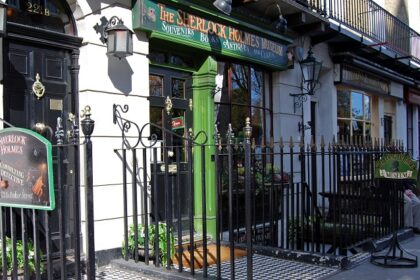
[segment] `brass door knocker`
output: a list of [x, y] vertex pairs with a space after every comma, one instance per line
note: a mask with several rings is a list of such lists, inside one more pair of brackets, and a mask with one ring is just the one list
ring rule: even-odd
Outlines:
[[43, 97], [43, 96], [45, 92], [45, 86], [41, 83], [40, 78], [39, 72], [38, 74], [37, 72], [35, 79], [37, 80], [33, 83], [32, 88], [32, 89], [34, 93], [38, 100]]

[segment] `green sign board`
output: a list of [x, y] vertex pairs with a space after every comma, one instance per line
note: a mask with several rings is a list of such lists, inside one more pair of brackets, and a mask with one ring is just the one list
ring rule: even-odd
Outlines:
[[261, 36], [244, 31], [232, 26], [217, 21], [204, 18], [204, 17], [151, 0], [138, 0], [136, 6], [133, 10], [134, 25], [133, 28], [147, 31], [152, 33], [152, 37], [159, 37], [170, 41], [188, 45], [192, 47], [204, 49], [216, 53], [257, 62], [277, 68], [286, 68], [288, 62], [287, 53], [287, 46]]
[[417, 165], [416, 161], [412, 160], [408, 154], [385, 154], [381, 159], [376, 162], [375, 169], [375, 178], [400, 179], [406, 179], [417, 180], [418, 171], [417, 169]]
[[53, 210], [55, 206], [54, 187], [52, 161], [52, 146], [50, 142], [40, 135], [30, 130], [19, 128], [8, 128], [0, 131], [0, 206], [48, 210]]

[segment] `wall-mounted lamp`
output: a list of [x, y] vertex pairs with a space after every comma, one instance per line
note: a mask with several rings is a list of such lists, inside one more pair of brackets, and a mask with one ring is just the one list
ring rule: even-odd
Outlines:
[[107, 43], [107, 55], [112, 56], [118, 57], [120, 59], [133, 54], [133, 47], [132, 36], [134, 32], [124, 25], [123, 21], [119, 17], [113, 16], [109, 21], [104, 17], [100, 18], [101, 22], [100, 26], [98, 23], [93, 27], [96, 32], [100, 34], [100, 39], [103, 44]]
[[294, 110], [296, 114], [297, 108], [302, 108], [302, 117], [301, 122], [298, 123], [298, 129], [304, 137], [304, 131], [311, 128], [312, 123], [308, 122], [307, 126], [304, 122], [304, 115], [303, 104], [307, 99], [307, 95], [313, 95], [317, 86], [319, 82], [320, 71], [322, 67], [322, 62], [318, 61], [313, 55], [312, 51], [312, 47], [309, 48], [307, 57], [299, 62], [301, 68], [302, 74], [302, 92], [295, 94], [288, 94], [294, 98]]
[[316, 59], [313, 55], [312, 51], [312, 47], [311, 47], [308, 52], [308, 53], [307, 57], [303, 60], [299, 62], [302, 72], [302, 80], [304, 88], [307, 92], [305, 93], [308, 95], [313, 95], [315, 91], [315, 89], [319, 82], [320, 71], [322, 67], [322, 62], [316, 60]]
[[276, 4], [279, 14], [279, 15], [278, 19], [273, 22], [274, 27], [279, 33], [283, 33], [287, 32], [287, 21], [283, 16], [279, 5], [277, 4]]
[[0, 2], [0, 36], [3, 37], [6, 32], [7, 12], [7, 7], [8, 7], [6, 3], [1, 1]]
[[217, 0], [213, 2], [213, 5], [219, 10], [224, 13], [228, 15], [230, 15], [232, 8], [232, 0]]

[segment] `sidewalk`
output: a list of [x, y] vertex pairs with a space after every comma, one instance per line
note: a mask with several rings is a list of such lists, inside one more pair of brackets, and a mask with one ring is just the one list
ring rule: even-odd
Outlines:
[[[361, 264], [351, 269], [342, 271], [330, 277], [324, 278], [324, 280], [352, 280], [356, 279], [363, 280], [414, 280], [420, 279], [420, 265], [416, 268], [387, 268], [378, 266], [373, 264], [368, 259]], [[415, 235], [413, 237], [400, 243], [406, 251], [411, 253], [417, 256], [419, 262], [420, 260], [420, 235]]]
[[[356, 279], [361, 280], [415, 280], [420, 279], [420, 267], [414, 268], [385, 268], [370, 263], [370, 254], [366, 252], [350, 257], [353, 264], [351, 269], [345, 270], [308, 264], [286, 260], [269, 258], [257, 255], [254, 256], [254, 280], [352, 280]], [[117, 260], [108, 266], [99, 268], [96, 279], [105, 280], [163, 280], [182, 280], [203, 279], [198, 271], [194, 278], [188, 273], [179, 273], [174, 270], [157, 269], [152, 266], [146, 266], [141, 263], [135, 263], [132, 261]], [[420, 262], [420, 235], [416, 235], [400, 243], [407, 252], [417, 255]], [[246, 279], [246, 266], [245, 259], [238, 259], [236, 262], [236, 269], [237, 279]], [[223, 279], [229, 279], [229, 271], [222, 265]], [[214, 267], [209, 267], [209, 279], [215, 279], [215, 274]]]

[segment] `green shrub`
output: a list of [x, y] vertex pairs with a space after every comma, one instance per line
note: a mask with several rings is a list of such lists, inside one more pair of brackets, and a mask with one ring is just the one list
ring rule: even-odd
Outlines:
[[[33, 243], [29, 240], [27, 243], [27, 247], [28, 259], [27, 266], [30, 274], [35, 273], [36, 269], [35, 251]], [[17, 262], [17, 266], [18, 270], [24, 270], [24, 251], [23, 244], [22, 240], [17, 240], [16, 243]], [[12, 245], [12, 241], [10, 237], [6, 237], [6, 250], [7, 272], [11, 273], [13, 266]], [[0, 269], [2, 268], [3, 262], [1, 254], [2, 250], [2, 243], [0, 240]], [[43, 266], [41, 262], [40, 269], [42, 273], [43, 270]], [[42, 259], [42, 252], [40, 252], [40, 259]]]
[[[158, 233], [159, 259], [162, 265], [168, 265], [167, 253], [167, 240], [166, 223], [159, 222], [158, 227]], [[156, 257], [155, 251], [154, 244], [156, 237], [156, 229], [155, 224], [149, 224], [148, 229], [148, 239], [149, 255], [152, 257]], [[134, 255], [135, 246], [135, 242], [134, 225], [130, 225], [128, 236], [128, 250], [130, 254]], [[142, 224], [138, 224], [138, 246], [144, 248], [145, 244], [145, 226]], [[175, 253], [173, 230], [170, 228], [169, 234], [170, 242], [170, 253], [171, 259]], [[122, 251], [123, 256], [125, 256], [125, 245], [123, 240]]]

